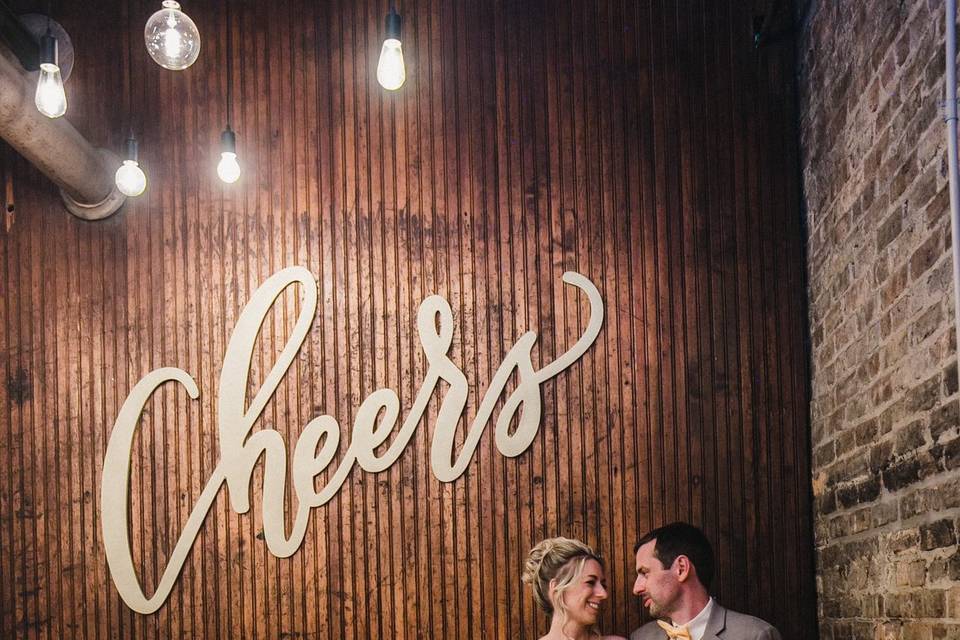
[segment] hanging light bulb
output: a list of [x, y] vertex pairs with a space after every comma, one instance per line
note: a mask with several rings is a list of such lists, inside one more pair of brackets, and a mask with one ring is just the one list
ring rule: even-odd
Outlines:
[[146, 185], [146, 177], [143, 171], [138, 164], [138, 144], [132, 133], [126, 142], [127, 150], [127, 157], [115, 173], [115, 183], [119, 191], [126, 196], [130, 197], [134, 197], [138, 196], [144, 192]]
[[221, 158], [217, 166], [217, 172], [220, 179], [226, 183], [231, 184], [237, 181], [241, 174], [241, 168], [237, 160], [236, 149], [236, 134], [231, 128], [228, 123], [221, 135]]
[[59, 64], [57, 40], [48, 28], [46, 32], [40, 39], [40, 74], [35, 97], [35, 104], [41, 113], [50, 118], [56, 118], [65, 114], [67, 105]]
[[193, 20], [180, 10], [180, 4], [173, 0], [163, 0], [161, 9], [154, 13], [147, 22], [144, 32], [146, 47], [149, 54], [160, 66], [173, 70], [182, 70], [193, 64], [198, 57], [201, 45], [199, 32]]
[[397, 90], [402, 86], [405, 80], [405, 69], [400, 39], [401, 25], [401, 16], [395, 10], [392, 5], [386, 19], [386, 32], [377, 67], [377, 79], [380, 85], [388, 90]]

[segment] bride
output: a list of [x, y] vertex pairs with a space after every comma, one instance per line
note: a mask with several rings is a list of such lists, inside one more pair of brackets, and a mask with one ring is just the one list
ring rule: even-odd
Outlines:
[[619, 636], [603, 636], [596, 628], [597, 620], [608, 596], [604, 575], [602, 559], [588, 546], [578, 540], [558, 537], [544, 540], [533, 548], [526, 559], [521, 580], [531, 586], [535, 601], [551, 618], [550, 631], [539, 640], [581, 640], [601, 638], [605, 640], [626, 640]]

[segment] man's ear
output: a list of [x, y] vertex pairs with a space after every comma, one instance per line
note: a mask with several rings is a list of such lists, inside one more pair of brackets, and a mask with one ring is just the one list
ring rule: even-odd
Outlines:
[[673, 570], [679, 582], [684, 582], [694, 575], [695, 575], [695, 570], [691, 562], [688, 557], [684, 555], [680, 555], [675, 560]]

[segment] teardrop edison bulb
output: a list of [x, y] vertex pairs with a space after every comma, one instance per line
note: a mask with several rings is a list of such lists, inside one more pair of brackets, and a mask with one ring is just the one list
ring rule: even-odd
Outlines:
[[180, 4], [174, 0], [163, 0], [161, 9], [152, 15], [147, 22], [144, 32], [145, 42], [148, 53], [159, 65], [167, 69], [176, 70], [185, 69], [194, 63], [199, 55], [201, 43], [199, 31], [192, 19], [180, 10]]
[[59, 67], [52, 64], [42, 64], [35, 97], [35, 103], [39, 111], [44, 115], [50, 118], [56, 118], [64, 115], [67, 108], [65, 92]]
[[403, 85], [406, 75], [401, 43], [401, 16], [391, 7], [386, 19], [385, 38], [382, 46], [377, 68], [377, 79], [380, 85], [388, 90], [397, 90]]
[[377, 78], [380, 85], [388, 90], [398, 90], [405, 81], [405, 68], [400, 40], [391, 38], [385, 40], [382, 47], [377, 69]]
[[42, 114], [50, 118], [56, 118], [65, 114], [67, 107], [67, 103], [58, 60], [58, 47], [57, 40], [50, 32], [49, 27], [47, 33], [41, 37], [40, 46], [40, 72], [35, 97], [35, 105]]

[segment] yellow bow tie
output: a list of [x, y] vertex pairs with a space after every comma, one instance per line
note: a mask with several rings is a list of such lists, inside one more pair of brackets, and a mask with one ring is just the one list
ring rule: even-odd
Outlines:
[[686, 626], [676, 627], [663, 621], [657, 620], [657, 624], [663, 629], [671, 640], [677, 639], [686, 640], [691, 640], [690, 632]]

